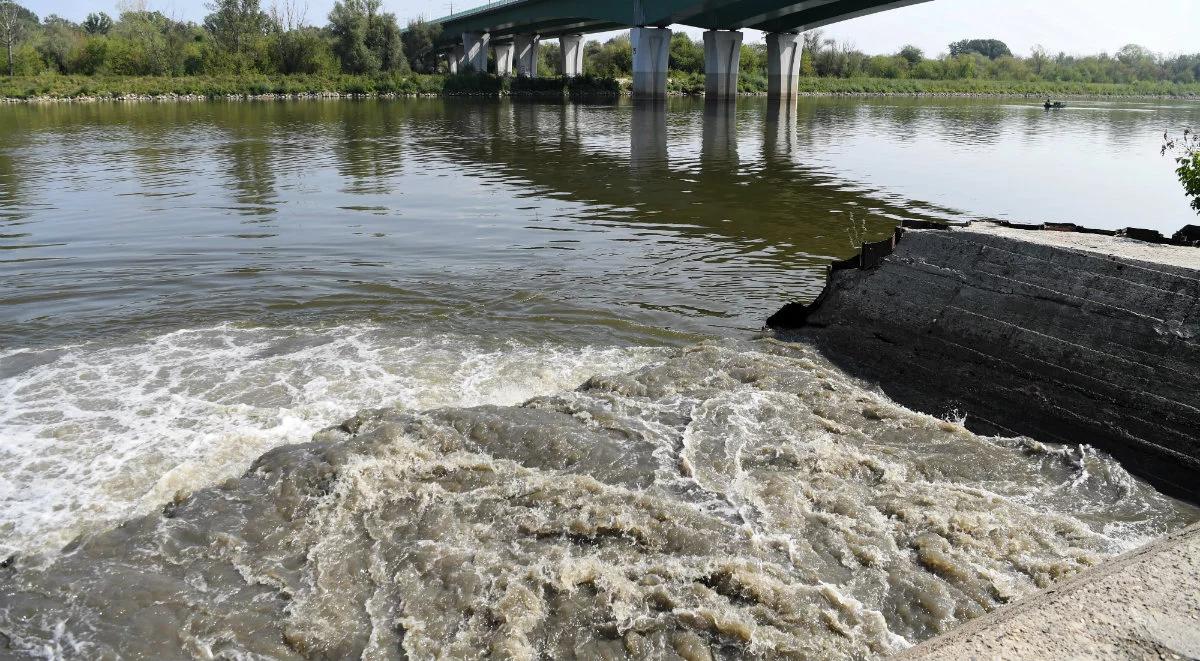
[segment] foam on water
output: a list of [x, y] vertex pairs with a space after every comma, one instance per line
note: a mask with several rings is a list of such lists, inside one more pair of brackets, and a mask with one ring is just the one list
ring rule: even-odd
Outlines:
[[514, 405], [528, 398], [574, 387], [596, 372], [631, 369], [662, 353], [653, 349], [590, 348], [579, 349], [455, 336], [406, 337], [390, 329], [369, 325], [316, 328], [251, 328], [223, 325], [211, 328], [183, 330], [126, 344], [90, 343], [36, 350], [22, 349], [0, 352], [0, 475], [0, 558], [12, 553], [53, 552], [82, 532], [101, 530], [122, 519], [151, 510], [176, 496], [241, 473], [252, 460], [276, 445], [308, 441], [315, 431], [345, 419], [361, 408], [386, 406], [413, 409], [486, 404]]
[[[639, 369], [614, 374], [617, 363], [645, 357], [618, 352], [580, 387], [509, 406], [369, 410], [315, 435], [313, 443], [280, 447], [258, 458], [247, 472], [82, 540], [41, 567], [19, 560], [0, 567], [0, 636], [18, 658], [55, 655], [77, 658], [604, 658], [685, 659], [868, 658], [887, 655], [1080, 571], [1149, 537], [1197, 520], [1197, 510], [1160, 495], [1099, 452], [977, 436], [957, 424], [907, 410], [835, 368], [809, 346], [762, 342], [704, 344], [663, 354]], [[484, 359], [497, 374], [509, 369]]]

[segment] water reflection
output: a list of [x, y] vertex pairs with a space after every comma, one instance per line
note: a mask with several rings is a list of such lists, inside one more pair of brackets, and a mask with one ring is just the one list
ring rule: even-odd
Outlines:
[[637, 171], [660, 169], [666, 170], [668, 158], [667, 131], [667, 110], [665, 105], [658, 102], [637, 99], [631, 106], [631, 118], [629, 131], [630, 141], [630, 165]]
[[727, 100], [709, 100], [704, 106], [701, 148], [701, 164], [704, 171], [711, 174], [732, 173], [738, 169], [738, 134], [736, 104]]
[[245, 216], [267, 216], [278, 212], [278, 199], [275, 183], [273, 145], [270, 138], [274, 132], [266, 119], [257, 113], [247, 111], [247, 106], [241, 106], [236, 114], [236, 121], [222, 127], [229, 133], [218, 149], [218, 160], [228, 163], [226, 186], [232, 194], [236, 212]]
[[1023, 104], [970, 101], [808, 99], [780, 104], [754, 98], [719, 104], [696, 102], [592, 104], [454, 100], [413, 101], [80, 105], [3, 108], [0, 120], [0, 248], [20, 256], [0, 263], [0, 341], [19, 344], [95, 334], [225, 321], [286, 322], [298, 316], [332, 320], [367, 317], [405, 324], [438, 324], [554, 338], [600, 335], [636, 342], [741, 333], [754, 329], [783, 300], [816, 295], [828, 261], [849, 255], [859, 242], [884, 235], [901, 218], [1001, 217], [1024, 221], [1068, 220], [1101, 226], [1147, 225], [1170, 231], [1192, 218], [1167, 161], [1157, 154], [1162, 127], [1197, 123], [1197, 108], [1187, 104], [1094, 104], [1052, 114]]
[[353, 104], [339, 119], [340, 137], [330, 141], [334, 150], [339, 172], [346, 182], [345, 192], [354, 195], [386, 195], [393, 192], [395, 183], [402, 173], [404, 164], [402, 144], [404, 139], [400, 122], [391, 113], [379, 113], [373, 118], [369, 108]]
[[799, 101], [796, 97], [788, 99], [768, 101], [763, 118], [763, 163], [765, 167], [780, 167], [790, 163], [798, 156], [799, 148], [797, 144], [797, 118]]

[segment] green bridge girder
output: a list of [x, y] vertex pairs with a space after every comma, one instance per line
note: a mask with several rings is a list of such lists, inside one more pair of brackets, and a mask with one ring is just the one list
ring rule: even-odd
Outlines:
[[511, 40], [516, 34], [538, 34], [547, 39], [566, 34], [599, 32], [638, 26], [665, 27], [674, 23], [705, 29], [754, 29], [766, 32], [798, 32], [869, 14], [928, 1], [924, 0], [805, 0], [798, 2], [786, 0], [509, 0], [492, 3], [436, 20], [444, 28], [438, 44], [447, 46], [460, 43], [461, 34], [473, 32], [490, 34], [493, 43]]

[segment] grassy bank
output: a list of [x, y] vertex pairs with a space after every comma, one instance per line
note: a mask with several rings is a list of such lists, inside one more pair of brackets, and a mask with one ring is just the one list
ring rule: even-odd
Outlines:
[[[628, 91], [629, 81], [587, 76], [570, 80], [554, 78], [511, 79], [469, 74], [451, 76], [412, 74], [368, 76], [341, 75], [327, 76], [268, 76], [264, 75], [157, 77], [47, 75], [28, 77], [0, 78], [0, 97], [12, 99], [159, 96], [183, 96], [215, 98], [234, 96], [299, 95], [451, 95], [614, 96]], [[1153, 97], [1200, 98], [1200, 85], [1151, 82], [1124, 84], [1000, 81], [974, 79], [942, 80], [849, 78], [802, 78], [799, 91], [804, 94], [828, 94], [1030, 96]], [[673, 74], [668, 89], [675, 94], [702, 94], [705, 87], [703, 74]], [[746, 94], [766, 93], [766, 76], [745, 74], [740, 80], [739, 89]]]
[[556, 78], [514, 79], [468, 74], [450, 76], [417, 74], [389, 75], [371, 76], [340, 75], [330, 76], [271, 76], [261, 75], [239, 76], [197, 76], [163, 77], [47, 75], [31, 77], [0, 77], [0, 98], [17, 99], [53, 98], [186, 96], [212, 98], [235, 96], [298, 95], [393, 95], [400, 96], [445, 95], [618, 95], [622, 91], [617, 80], [587, 76], [569, 80]]

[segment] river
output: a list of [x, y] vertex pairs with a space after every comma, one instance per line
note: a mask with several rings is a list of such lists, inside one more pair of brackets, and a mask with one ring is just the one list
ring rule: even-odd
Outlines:
[[[0, 645], [20, 654], [268, 657], [468, 655], [483, 648], [517, 657], [617, 654], [688, 658], [832, 654], [860, 657], [892, 652], [1199, 517], [1197, 510], [1156, 493], [1100, 452], [972, 435], [958, 423], [904, 410], [804, 347], [782, 345], [761, 333], [762, 321], [783, 303], [819, 293], [826, 266], [908, 218], [1075, 222], [1097, 228], [1149, 227], [1169, 234], [1195, 218], [1159, 146], [1163, 132], [1200, 124], [1200, 105], [1157, 101], [1080, 102], [1058, 112], [1022, 100], [802, 99], [793, 107], [744, 98], [734, 107], [681, 99], [657, 106], [439, 100], [19, 105], [0, 109], [0, 561]], [[377, 409], [346, 429], [317, 433], [363, 409]]]

